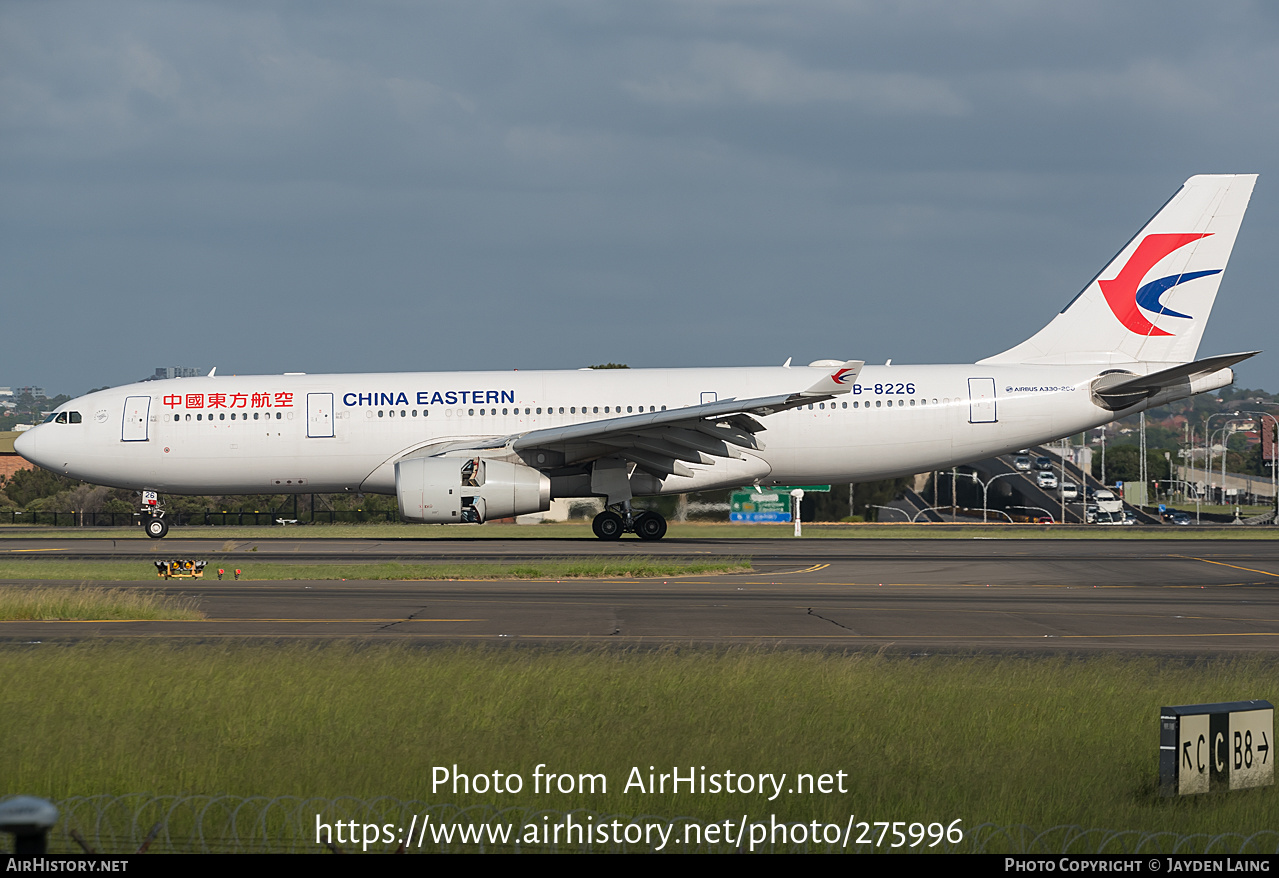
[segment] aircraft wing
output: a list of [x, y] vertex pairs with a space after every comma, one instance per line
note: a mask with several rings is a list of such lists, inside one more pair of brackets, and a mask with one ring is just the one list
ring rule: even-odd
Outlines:
[[455, 455], [465, 451], [508, 449], [526, 460], [540, 458], [539, 467], [546, 469], [580, 465], [601, 457], [618, 457], [632, 462], [639, 468], [660, 478], [671, 474], [692, 475], [686, 463], [712, 464], [716, 458], [741, 458], [741, 450], [763, 447], [755, 435], [766, 429], [757, 418], [805, 405], [825, 401], [850, 392], [865, 361], [849, 360], [810, 387], [792, 393], [745, 399], [728, 399], [675, 409], [635, 414], [537, 430], [511, 436], [457, 440], [425, 450], [428, 456]]
[[527, 458], [527, 452], [551, 452], [554, 459], [566, 465], [578, 464], [604, 456], [619, 457], [658, 477], [675, 474], [692, 476], [685, 463], [711, 464], [717, 458], [741, 458], [741, 450], [762, 447], [755, 435], [766, 429], [756, 418], [816, 402], [825, 401], [849, 392], [865, 362], [849, 360], [811, 386], [798, 392], [746, 399], [727, 399], [703, 404], [531, 431], [511, 438], [505, 445]]

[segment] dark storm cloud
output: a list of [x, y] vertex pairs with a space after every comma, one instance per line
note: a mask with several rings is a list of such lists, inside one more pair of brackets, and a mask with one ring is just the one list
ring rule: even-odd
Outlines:
[[[1267, 346], [1277, 195], [1271, 195], [1279, 58], [1276, 15], [1260, 3], [624, 3], [52, 3], [0, 6], [0, 163], [4, 251], [0, 274], [12, 324], [39, 330], [9, 334], [4, 382], [74, 390], [141, 377], [159, 364], [219, 365], [221, 372], [569, 367], [606, 360], [652, 365], [759, 363], [851, 356], [902, 361], [969, 361], [1012, 345], [1046, 322], [1188, 175], [1210, 171], [1263, 174], [1203, 344], [1205, 353]], [[1243, 366], [1242, 383], [1279, 388], [1273, 355]]]

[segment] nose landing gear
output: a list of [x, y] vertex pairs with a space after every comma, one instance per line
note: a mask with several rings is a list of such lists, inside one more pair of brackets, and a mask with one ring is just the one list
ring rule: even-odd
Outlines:
[[169, 529], [167, 524], [164, 520], [165, 511], [160, 508], [157, 491], [142, 491], [141, 521], [145, 531], [151, 539], [160, 539], [167, 535]]

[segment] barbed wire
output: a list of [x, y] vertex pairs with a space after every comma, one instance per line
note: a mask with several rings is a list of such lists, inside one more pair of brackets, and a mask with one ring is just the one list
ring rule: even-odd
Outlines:
[[[466, 806], [391, 798], [199, 795], [167, 796], [133, 794], [72, 797], [56, 802], [61, 818], [49, 835], [49, 853], [171, 853], [472, 852], [598, 852], [603, 853], [652, 852], [652, 839], [596, 841], [589, 831], [563, 841], [540, 830], [558, 825], [665, 827], [668, 838], [695, 838], [697, 843], [666, 846], [666, 850], [687, 853], [737, 852], [738, 847], [728, 840], [711, 842], [706, 838], [731, 835], [709, 831], [717, 824], [697, 818], [610, 814], [584, 810], [566, 811], [485, 805]], [[1123, 831], [1061, 824], [1041, 831], [1028, 826], [986, 823], [963, 828], [963, 840], [955, 844], [945, 839], [929, 849], [927, 839], [915, 847], [899, 846], [897, 851], [1016, 854], [1279, 854], [1279, 830], [1238, 833], [1180, 835], [1172, 832]], [[752, 848], [758, 853], [891, 852], [891, 842], [873, 846], [809, 840], [774, 843], [771, 839]], [[366, 825], [384, 828], [370, 844], [352, 836]], [[0, 833], [0, 852], [11, 853], [12, 836]], [[499, 826], [512, 827], [505, 839], [483, 829]], [[333, 829], [338, 821], [353, 832], [340, 834]], [[428, 832], [425, 828], [453, 828], [452, 833]], [[477, 828], [464, 839], [461, 827]], [[806, 824], [785, 823], [796, 831]]]

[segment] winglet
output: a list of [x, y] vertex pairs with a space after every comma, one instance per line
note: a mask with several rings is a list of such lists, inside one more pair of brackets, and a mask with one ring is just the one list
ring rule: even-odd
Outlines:
[[806, 397], [829, 396], [849, 393], [857, 379], [865, 361], [855, 360], [849, 360], [809, 388], [803, 391], [800, 395]]

